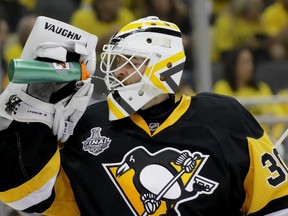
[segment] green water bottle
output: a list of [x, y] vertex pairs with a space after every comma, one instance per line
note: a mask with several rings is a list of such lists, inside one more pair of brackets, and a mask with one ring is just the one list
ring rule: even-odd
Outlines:
[[51, 83], [68, 82], [75, 81], [84, 80], [90, 77], [89, 73], [86, 69], [85, 65], [81, 64], [77, 62], [47, 62], [35, 60], [19, 59], [12, 59], [9, 64], [8, 69], [8, 76], [10, 81], [14, 83], [24, 84], [43, 83]]

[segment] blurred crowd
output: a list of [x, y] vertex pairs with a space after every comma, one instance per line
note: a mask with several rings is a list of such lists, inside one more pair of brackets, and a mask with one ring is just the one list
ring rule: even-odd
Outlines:
[[[213, 92], [239, 97], [244, 96], [259, 96], [288, 95], [288, 82], [286, 88], [276, 90], [268, 81], [277, 79], [277, 62], [285, 63], [288, 70], [288, 0], [206, 0], [209, 26], [212, 68], [220, 64], [220, 74], [213, 82]], [[7, 69], [11, 59], [19, 58], [23, 47], [37, 16], [42, 15], [57, 19], [66, 22], [98, 36], [99, 40], [96, 52], [101, 53], [102, 47], [118, 29], [131, 21], [138, 18], [150, 15], [157, 16], [161, 19], [174, 22], [181, 28], [187, 60], [185, 67], [182, 85], [177, 96], [183, 93], [190, 95], [196, 94], [193, 84], [194, 65], [193, 60], [193, 47], [197, 42], [193, 41], [193, 16], [191, 8], [192, 1], [187, 0], [57, 0], [1, 0], [0, 5], [0, 71], [1, 91], [5, 88], [8, 82]], [[268, 104], [248, 107], [254, 115], [269, 114], [278, 116], [287, 115], [288, 111], [286, 104], [274, 106]], [[264, 80], [259, 73], [259, 65], [268, 62], [276, 63], [274, 68], [269, 72], [271, 78]], [[104, 83], [98, 83], [95, 91], [102, 91]], [[283, 128], [274, 132], [276, 139], [283, 132]], [[288, 80], [288, 71], [284, 71], [287, 75]], [[285, 77], [280, 80], [285, 81]]]

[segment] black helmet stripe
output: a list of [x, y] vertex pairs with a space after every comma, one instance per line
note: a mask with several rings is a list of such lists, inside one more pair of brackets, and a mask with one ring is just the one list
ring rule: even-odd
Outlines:
[[116, 102], [126, 111], [129, 115], [134, 113], [137, 111], [135, 110], [121, 97], [117, 91], [116, 90], [113, 94], [113, 97]]
[[162, 76], [162, 75], [168, 78], [166, 79], [168, 80], [165, 80], [172, 89], [174, 92], [178, 89], [178, 85], [176, 84], [172, 78], [172, 74], [173, 75], [177, 73], [182, 70], [183, 70], [184, 66], [184, 63], [181, 63], [179, 64], [174, 67], [172, 67], [172, 68], [161, 73], [160, 76]]
[[[155, 27], [151, 27], [149, 28], [140, 28], [125, 34], [117, 36], [118, 37], [113, 37], [111, 42], [112, 44], [117, 42], [133, 34], [137, 33], [146, 32], [150, 32], [166, 34], [170, 36], [181, 37], [181, 32], [172, 30], [171, 29], [159, 28]], [[115, 35], [117, 35], [116, 33]]]

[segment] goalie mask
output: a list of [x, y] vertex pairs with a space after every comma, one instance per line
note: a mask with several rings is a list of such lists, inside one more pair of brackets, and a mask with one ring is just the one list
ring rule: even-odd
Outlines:
[[[105, 83], [109, 92], [107, 98], [109, 109], [109, 120], [115, 120], [120, 119], [131, 115], [143, 107], [144, 105], [157, 96], [164, 93], [174, 94], [177, 90], [182, 76], [185, 59], [183, 44], [180, 30], [175, 24], [160, 20], [156, 17], [147, 17], [132, 22], [125, 26], [111, 38], [109, 44], [105, 45], [104, 44], [100, 67], [101, 71], [105, 73]], [[126, 77], [119, 76], [121, 70], [127, 67], [134, 71]], [[129, 79], [137, 79], [136, 83], [129, 83]]]

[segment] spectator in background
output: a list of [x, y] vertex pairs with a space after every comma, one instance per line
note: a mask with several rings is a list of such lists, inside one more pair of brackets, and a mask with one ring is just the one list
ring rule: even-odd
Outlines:
[[[33, 14], [29, 14], [21, 18], [21, 19], [18, 24], [17, 28], [16, 39], [15, 43], [10, 44], [5, 51], [4, 54], [5, 61], [7, 65], [8, 65], [11, 60], [11, 59], [20, 58], [23, 48], [26, 42], [31, 31], [36, 20], [37, 16]], [[4, 82], [7, 86], [8, 82], [8, 76], [5, 76], [4, 78]]]
[[93, 0], [91, 3], [91, 7], [80, 8], [73, 13], [71, 18], [70, 23], [71, 24], [88, 32], [98, 36], [99, 41], [97, 47], [100, 50], [96, 50], [100, 53], [104, 44], [108, 42], [111, 36], [119, 30], [121, 26], [125, 25], [130, 22], [135, 18], [132, 12], [126, 8], [122, 6], [122, 0]]
[[276, 60], [287, 59], [288, 55], [287, 49], [288, 41], [288, 0], [276, 0], [274, 3], [265, 8], [262, 14], [261, 19], [261, 23], [263, 30], [263, 38], [265, 39], [264, 43], [270, 58]]
[[12, 1], [0, 1], [1, 14], [0, 15], [5, 18], [8, 23], [9, 29], [9, 33], [15, 33], [17, 28], [18, 23], [21, 18], [27, 14], [31, 12], [27, 7], [21, 4], [21, 0], [14, 0]]
[[[241, 47], [234, 49], [228, 53], [224, 62], [224, 78], [217, 81], [216, 82], [213, 87], [213, 92], [220, 94], [236, 97], [268, 96], [272, 96], [273, 94], [271, 89], [267, 83], [260, 81], [255, 80], [256, 65], [252, 50], [246, 47]], [[256, 105], [246, 106], [249, 111], [255, 116], [260, 115], [277, 115], [279, 110], [278, 111], [278, 106], [274, 106], [269, 104], [262, 104]], [[269, 132], [274, 137], [274, 131], [270, 131], [267, 125], [262, 125], [268, 133]]]
[[67, 23], [70, 22], [71, 17], [74, 12], [80, 7], [80, 0], [37, 0], [36, 4], [35, 5], [35, 13], [38, 15], [45, 16], [62, 21]]
[[278, 0], [263, 0], [264, 6], [265, 7], [266, 7], [272, 4], [276, 1]]
[[212, 40], [213, 40], [212, 51], [212, 62], [222, 61], [225, 54], [231, 50], [239, 46], [244, 45], [248, 46], [255, 50], [259, 48], [259, 42], [257, 39], [256, 35], [262, 33], [261, 28], [260, 19], [263, 8], [263, 4], [262, 0], [231, 0], [228, 9], [220, 13], [213, 27]]
[[92, 1], [93, 0], [80, 0], [81, 4], [80, 2], [81, 5], [79, 6], [82, 7], [90, 6], [90, 5]]
[[146, 0], [136, 0], [138, 1], [132, 0], [122, 0], [124, 6], [128, 8], [129, 10], [133, 12], [133, 13], [136, 18], [141, 18], [141, 17], [143, 13], [144, 1]]
[[229, 6], [230, 0], [211, 0], [212, 4], [213, 4], [211, 17], [211, 25], [214, 25], [215, 21], [222, 12], [222, 11], [227, 10], [225, 9]]
[[39, 0], [18, 0], [19, 3], [24, 6], [27, 10], [32, 11], [35, 9], [35, 6], [38, 1]]
[[28, 38], [31, 31], [36, 20], [37, 16], [33, 14], [29, 14], [21, 18], [21, 19], [18, 24], [17, 29], [17, 35], [16, 33], [17, 38], [16, 42], [10, 45], [5, 52], [5, 60], [8, 65], [11, 59], [20, 58], [23, 48]]
[[[232, 50], [228, 53], [224, 61], [224, 78], [217, 81], [214, 85], [214, 92], [234, 96], [252, 96], [271, 95], [272, 91], [270, 87], [266, 83], [255, 80], [256, 65], [252, 50], [246, 47], [240, 47]], [[258, 110], [256, 113], [254, 110], [254, 114], [258, 114]]]

